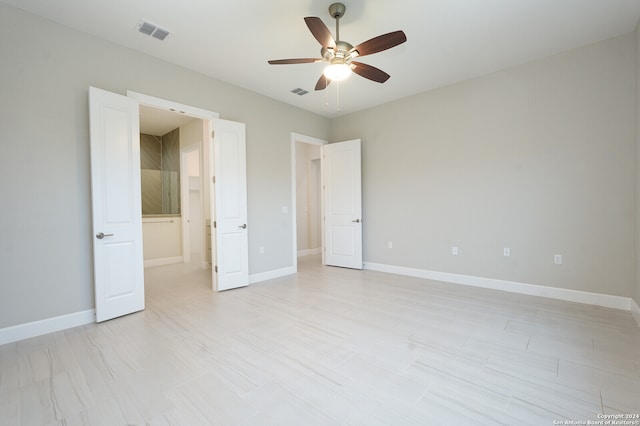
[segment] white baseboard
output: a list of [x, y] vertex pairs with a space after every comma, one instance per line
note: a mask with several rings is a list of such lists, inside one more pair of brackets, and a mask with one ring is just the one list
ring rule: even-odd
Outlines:
[[181, 263], [183, 262], [183, 256], [175, 256], [177, 257], [173, 257], [154, 259], [144, 260], [144, 268], [160, 266], [172, 264]]
[[63, 330], [70, 328], [84, 325], [95, 322], [95, 309], [82, 311], [65, 315], [26, 323], [0, 329], [0, 345], [15, 342], [21, 340], [39, 336], [46, 334]]
[[639, 327], [640, 325], [640, 307], [637, 302], [633, 299], [631, 299], [631, 304], [630, 308], [631, 312], [637, 323]]
[[[640, 327], [640, 308], [636, 301], [630, 298], [573, 290], [541, 286], [510, 281], [500, 280], [456, 274], [365, 262], [364, 269], [433, 280], [531, 295], [630, 311]], [[0, 345], [14, 342], [95, 322], [95, 310], [91, 309], [56, 317], [40, 320], [0, 329]], [[279, 269], [250, 275], [249, 280], [250, 284], [297, 273], [295, 267], [287, 267]]]
[[505, 291], [516, 293], [550, 298], [617, 309], [629, 311], [631, 307], [631, 298], [595, 293], [516, 282], [434, 271], [365, 262], [364, 269], [446, 282]]
[[251, 275], [249, 277], [249, 283], [252, 284], [256, 283], [289, 275], [296, 274], [296, 267], [288, 267], [279, 269]]
[[316, 255], [321, 254], [321, 247], [318, 248], [301, 250], [297, 251], [297, 257], [302, 257], [310, 255]]

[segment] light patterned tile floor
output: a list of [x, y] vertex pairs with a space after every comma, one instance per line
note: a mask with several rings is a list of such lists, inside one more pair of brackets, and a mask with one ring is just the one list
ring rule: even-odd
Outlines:
[[146, 269], [147, 310], [100, 324], [93, 324], [14, 343], [0, 346], [0, 424], [5, 425], [333, 425], [404, 425], [517, 424], [552, 425], [554, 420], [595, 421], [601, 414], [640, 413], [640, 329], [629, 312], [379, 273], [321, 266], [318, 257], [301, 258], [298, 274], [222, 293], [212, 292], [208, 273], [185, 264]]

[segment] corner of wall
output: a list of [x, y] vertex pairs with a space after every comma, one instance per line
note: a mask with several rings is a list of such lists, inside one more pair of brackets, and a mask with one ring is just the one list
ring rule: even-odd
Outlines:
[[631, 304], [630, 308], [631, 312], [639, 327], [640, 327], [640, 307], [638, 303], [632, 298], [631, 300]]
[[632, 305], [632, 311], [639, 325], [640, 325], [640, 311], [637, 306], [640, 305], [640, 130], [640, 36], [640, 19], [635, 27], [636, 57], [635, 84], [635, 149], [636, 153], [635, 160], [635, 212], [634, 216], [635, 234], [635, 258], [634, 287], [631, 296], [635, 306], [635, 312]]

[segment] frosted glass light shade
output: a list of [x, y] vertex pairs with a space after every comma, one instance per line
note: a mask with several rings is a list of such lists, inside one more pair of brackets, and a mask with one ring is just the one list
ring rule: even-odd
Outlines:
[[324, 69], [323, 74], [329, 79], [335, 81], [339, 81], [344, 79], [348, 77], [352, 73], [351, 69], [348, 65], [339, 63], [337, 64], [333, 64], [328, 66]]

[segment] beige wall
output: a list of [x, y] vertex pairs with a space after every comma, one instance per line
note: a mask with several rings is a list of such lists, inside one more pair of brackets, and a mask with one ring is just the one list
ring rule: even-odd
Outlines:
[[180, 148], [181, 150], [192, 146], [197, 147], [201, 147], [202, 142], [203, 138], [203, 120], [198, 119], [194, 119], [183, 125], [180, 128]]
[[143, 258], [145, 261], [165, 259], [174, 259], [182, 256], [182, 220], [180, 216], [170, 217], [142, 218], [143, 245]]
[[[332, 141], [362, 138], [364, 261], [630, 297], [634, 278], [634, 204], [635, 36], [630, 34], [481, 77], [332, 120]], [[562, 254], [565, 264], [555, 266], [553, 254]], [[511, 248], [511, 257], [502, 257], [503, 247]], [[459, 256], [450, 255], [453, 246], [459, 246]], [[393, 242], [393, 249], [386, 248], [389, 241]]]
[[[124, 95], [130, 90], [217, 112], [221, 118], [247, 123], [249, 262], [251, 274], [292, 266], [292, 217], [282, 213], [282, 205], [291, 208], [290, 155], [290, 133], [295, 132], [328, 139], [329, 123], [327, 119], [208, 77], [109, 43], [34, 16], [0, 3], [0, 126], [3, 134], [0, 161], [0, 180], [4, 182], [0, 218], [0, 328], [91, 309], [94, 305], [93, 287], [88, 114], [88, 87], [93, 86]], [[265, 246], [265, 255], [258, 255], [258, 246]]]
[[[636, 303], [640, 306], [640, 21], [636, 27], [635, 35], [636, 39], [636, 65], [635, 72], [636, 84], [635, 88], [636, 98], [635, 120], [636, 156], [636, 178], [635, 183], [636, 187], [635, 198], [636, 202], [635, 221], [635, 268], [635, 291], [633, 296]], [[640, 316], [638, 320], [640, 323]]]

